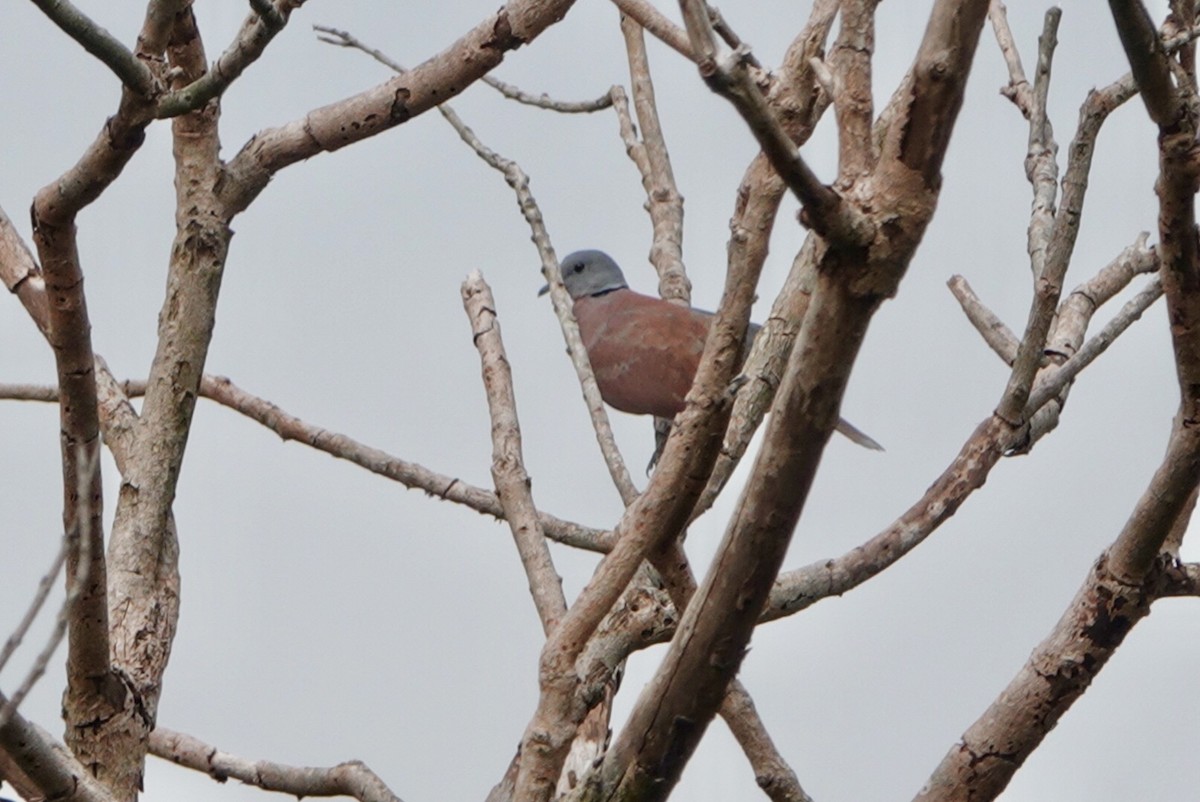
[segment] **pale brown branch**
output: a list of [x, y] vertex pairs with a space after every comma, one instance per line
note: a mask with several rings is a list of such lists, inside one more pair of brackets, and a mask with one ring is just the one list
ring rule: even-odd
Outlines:
[[[610, 93], [606, 93], [592, 101], [562, 101], [551, 98], [547, 94], [535, 95], [498, 79], [490, 75], [485, 75], [480, 80], [506, 97], [519, 103], [562, 113], [589, 113], [609, 108], [612, 104], [612, 97]], [[382, 64], [399, 73], [406, 73], [407, 69], [378, 49], [369, 46], [347, 31], [320, 25], [313, 25], [313, 29], [319, 33], [318, 40], [332, 45], [360, 50]]]
[[[752, 378], [738, 392], [720, 456], [693, 515], [699, 515], [711, 507], [741, 459], [774, 398], [792, 342], [804, 316], [811, 288], [802, 277], [805, 271], [796, 265], [805, 259], [811, 271], [815, 238], [808, 238], [743, 366], [743, 375]], [[813, 6], [808, 21], [790, 45], [768, 99], [786, 123], [788, 135], [801, 144], [807, 142], [831, 99], [819, 89], [814, 78], [813, 59], [822, 52], [840, 4], [837, 0], [818, 0]], [[748, 167], [737, 192], [737, 204], [730, 222], [729, 265], [765, 262], [771, 233], [786, 187], [764, 154], [758, 154]]]
[[[45, 799], [66, 802], [118, 802], [116, 798], [61, 744], [48, 733], [16, 712], [0, 729], [0, 753], [5, 753], [21, 770], [25, 776], [41, 793]], [[0, 693], [0, 706], [8, 701]]]
[[[53, 585], [64, 565], [68, 548], [65, 536], [61, 545], [57, 552], [50, 568], [40, 579], [30, 604], [21, 620], [9, 636], [0, 652], [0, 672], [21, 643], [45, 602]], [[0, 715], [0, 723], [5, 719]]]
[[133, 55], [122, 43], [67, 0], [33, 0], [34, 4], [56, 25], [84, 48], [88, 52], [105, 64], [132, 92], [147, 97], [156, 91], [156, 79], [150, 70]]
[[1163, 127], [1175, 125], [1184, 109], [1173, 85], [1168, 56], [1155, 26], [1141, 0], [1108, 0], [1118, 33], [1149, 116], [1156, 125]]
[[720, 712], [754, 769], [756, 783], [773, 802], [813, 802], [811, 797], [804, 791], [793, 769], [786, 763], [776, 747], [757, 712], [752, 699], [739, 680], [735, 679], [731, 682]]
[[690, 284], [683, 268], [682, 249], [684, 206], [674, 176], [666, 143], [659, 119], [642, 27], [630, 17], [621, 15], [621, 28], [625, 43], [634, 105], [641, 130], [641, 140], [631, 143], [624, 123], [621, 128], [627, 151], [638, 167], [647, 199], [646, 208], [651, 218], [653, 233], [649, 259], [659, 274], [659, 293], [663, 298], [687, 305], [690, 301]]
[[1136, 275], [1158, 271], [1159, 263], [1155, 250], [1145, 244], [1148, 236], [1144, 231], [1133, 243], [1094, 276], [1075, 288], [1059, 306], [1054, 326], [1046, 347], [1047, 354], [1067, 358], [1076, 353], [1083, 340], [1092, 317], [1101, 306], [1125, 288]]
[[4, 210], [0, 208], [0, 280], [18, 299], [26, 309], [34, 323], [44, 335], [48, 335], [49, 319], [45, 290], [45, 283], [41, 271], [23, 238], [18, 233]]
[[[254, 420], [274, 432], [283, 440], [303, 444], [397, 482], [411, 489], [421, 490], [430, 496], [461, 504], [484, 514], [502, 519], [504, 512], [494, 492], [470, 485], [457, 478], [434, 472], [363, 444], [345, 435], [329, 431], [299, 419], [267, 400], [244, 391], [225, 377], [205, 375], [198, 394]], [[568, 522], [540, 511], [539, 520], [547, 536], [565, 545], [597, 552], [607, 552], [612, 546], [612, 533]], [[52, 402], [57, 400], [56, 389], [48, 386], [0, 383], [0, 398]], [[122, 397], [137, 397], [145, 394], [146, 382], [126, 381], [114, 384]]]
[[[69, 725], [80, 722], [75, 716], [84, 708], [95, 706], [108, 677], [111, 664], [107, 570], [104, 550], [102, 484], [99, 466], [100, 428], [91, 334], [74, 222], [78, 208], [53, 206], [59, 186], [56, 182], [38, 193], [33, 206], [34, 239], [40, 258], [47, 304], [46, 337], [54, 353], [59, 392], [60, 444], [63, 469], [63, 523], [68, 543], [67, 572], [72, 601], [69, 610], [66, 709]], [[100, 194], [98, 189], [66, 196], [78, 201]], [[76, 727], [68, 726], [68, 740], [74, 752]], [[84, 577], [84, 585], [71, 588], [70, 577]], [[116, 173], [94, 177], [99, 184], [116, 177]], [[74, 175], [76, 180], [85, 180], [85, 175]]]
[[1015, 335], [977, 296], [965, 278], [960, 275], [954, 275], [947, 282], [948, 287], [962, 308], [968, 320], [979, 332], [987, 344], [1006, 364], [1011, 365], [1016, 357], [1019, 343]]
[[836, 94], [834, 105], [838, 123], [839, 163], [838, 172], [839, 180], [848, 184], [863, 178], [875, 164], [876, 156], [871, 135], [873, 122], [872, 67], [875, 34], [874, 25], [875, 8], [879, 0], [842, 0], [839, 33], [828, 59]]
[[664, 15], [648, 0], [613, 0], [614, 4], [619, 8], [622, 14], [630, 17], [649, 33], [689, 60], [696, 61], [687, 32]]
[[608, 91], [593, 100], [579, 101], [566, 101], [554, 99], [543, 93], [535, 95], [489, 75], [483, 77], [482, 82], [493, 88], [505, 97], [521, 104], [561, 113], [591, 113], [612, 107], [612, 96]]
[[915, 59], [905, 78], [880, 116], [876, 134], [881, 140], [881, 170], [876, 171], [877, 179], [897, 183], [906, 181], [906, 170], [917, 173], [922, 187], [931, 188], [939, 185], [943, 160], [959, 109], [988, 6], [987, 0], [936, 0], [930, 14], [930, 21]]
[[511, 373], [503, 344], [493, 295], [479, 271], [473, 271], [464, 282], [460, 291], [481, 360], [483, 378], [492, 424], [493, 453], [492, 472], [494, 483], [528, 580], [531, 594], [545, 633], [549, 634], [558, 624], [567, 608], [560, 578], [555, 568], [538, 519], [530, 488], [530, 481], [523, 462], [521, 439]]
[[992, 416], [979, 424], [951, 463], [916, 502], [890, 525], [866, 542], [840, 557], [822, 560], [796, 570], [782, 573], [771, 590], [764, 620], [772, 620], [798, 612], [825, 598], [843, 594], [881, 573], [915, 548], [956, 512], [975, 490], [983, 486], [993, 468], [1003, 455], [1005, 442], [1012, 436], [1012, 428], [998, 417]]
[[1027, 251], [1030, 257], [1030, 266], [1035, 282], [1040, 282], [1046, 270], [1047, 253], [1056, 230], [1058, 218], [1056, 211], [1058, 180], [1057, 145], [1047, 111], [1048, 94], [1053, 54], [1057, 44], [1057, 30], [1061, 17], [1061, 9], [1052, 6], [1045, 14], [1043, 31], [1039, 39], [1037, 65], [1029, 110], [1028, 148], [1025, 163], [1026, 175], [1033, 189], [1032, 206], [1027, 234]]
[[219, 96], [252, 64], [261, 56], [267, 46], [286, 24], [293, 10], [304, 4], [305, 0], [281, 0], [277, 6], [266, 0], [258, 0], [253, 11], [247, 16], [233, 41], [217, 60], [198, 77], [157, 99], [154, 113], [157, 118], [170, 118], [201, 108], [209, 101]]
[[[1048, 339], [1061, 294], [1063, 282], [1076, 242], [1095, 144], [1101, 127], [1111, 112], [1128, 98], [1131, 87], [1128, 82], [1121, 80], [1099, 91], [1090, 92], [1082, 105], [1077, 130], [1068, 151], [1068, 164], [1062, 179], [1060, 195], [1050, 228], [1036, 233], [1032, 222], [1030, 232], [1030, 250], [1035, 283], [1028, 319], [1005, 391], [997, 407], [997, 414], [1013, 423], [1020, 423], [1034, 379], [1042, 364]], [[1039, 265], [1036, 258], [1044, 249], [1044, 261]], [[1053, 27], [1049, 17], [1046, 25]], [[1038, 184], [1035, 180], [1035, 197]]]
[[[774, 802], [812, 802], [801, 786], [795, 773], [777, 750], [747, 690], [739, 680], [735, 678], [730, 682], [718, 711], [749, 761], [759, 785]], [[670, 596], [676, 611], [686, 610], [698, 587], [681, 544], [671, 543], [651, 554], [651, 560]]]
[[1014, 103], [1026, 119], [1032, 119], [1033, 93], [1032, 88], [1027, 79], [1011, 29], [1007, 21], [1007, 10], [1005, 4], [999, 0], [991, 0], [988, 15], [999, 47], [1009, 72], [1009, 83], [999, 91]]
[[1146, 615], [1165, 580], [1165, 571], [1158, 570], [1143, 583], [1129, 585], [1111, 572], [1110, 557], [1106, 553], [1094, 565], [1064, 615], [1001, 694], [952, 747], [915, 798], [919, 802], [952, 802], [965, 799], [995, 799], [1072, 703], [1081, 696], [1135, 624]]
[[[97, 546], [89, 530], [90, 522], [83, 515], [88, 503], [85, 498], [99, 474], [98, 454], [89, 458], [86, 453], [80, 453], [75, 460], [79, 468], [77, 493], [81, 510], [77, 515], [81, 528], [74, 542], [70, 530], [64, 537], [64, 542], [51, 573], [45, 577], [27, 616], [29, 623], [44, 600], [48, 585], [65, 560], [67, 566], [66, 593], [46, 642], [28, 669], [24, 678], [8, 700], [0, 705], [0, 727], [10, 720], [25, 698], [45, 672], [51, 658], [61, 643], [70, 622], [72, 628], [80, 626], [79, 618], [81, 610], [86, 614], [95, 614], [86, 605], [89, 594], [95, 594], [95, 588], [89, 584], [89, 574], [96, 567], [90, 553]], [[86, 678], [95, 686], [92, 691], [109, 688], [107, 654], [99, 672]], [[75, 651], [68, 656], [68, 675], [81, 672], [86, 667], [81, 657], [82, 648], [76, 644]], [[68, 687], [67, 697], [90, 699], [87, 691]], [[107, 649], [107, 639], [103, 643]]]
[[837, 243], [849, 246], [862, 245], [874, 236], [869, 222], [854, 206], [844, 201], [840, 194], [820, 180], [801, 156], [798, 148], [773, 112], [751, 75], [745, 51], [736, 51], [726, 56], [718, 56], [714, 30], [703, 0], [679, 0], [701, 77], [712, 90], [731, 102], [745, 121], [774, 168], [803, 205], [803, 220], [819, 234]]
[[365, 802], [401, 802], [400, 798], [390, 790], [384, 781], [362, 762], [356, 760], [344, 762], [331, 767], [310, 767], [292, 766], [272, 761], [247, 759], [224, 752], [189, 735], [158, 727], [149, 736], [149, 752], [157, 757], [206, 774], [221, 783], [231, 778], [253, 786], [302, 798], [308, 796], [347, 796]]
[[407, 73], [335, 103], [310, 111], [303, 118], [257, 133], [227, 165], [219, 191], [225, 219], [231, 219], [246, 208], [280, 169], [323, 152], [333, 151], [388, 130], [454, 97], [501, 62], [507, 52], [528, 43], [569, 11], [575, 0], [510, 0], [500, 10], [486, 18], [448, 48]]

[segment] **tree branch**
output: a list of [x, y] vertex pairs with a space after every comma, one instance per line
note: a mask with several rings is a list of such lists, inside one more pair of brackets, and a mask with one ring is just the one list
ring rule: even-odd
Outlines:
[[978, 297], [965, 278], [956, 274], [947, 281], [947, 285], [962, 308], [968, 320], [979, 332], [989, 347], [1007, 364], [1011, 366], [1017, 354], [1019, 343], [1015, 335]]
[[696, 61], [687, 32], [661, 13], [656, 7], [646, 0], [613, 0], [614, 4], [620, 9], [621, 13], [635, 20], [642, 28], [689, 60]]
[[1170, 127], [1176, 124], [1184, 110], [1173, 85], [1168, 58], [1157, 31], [1141, 0], [1109, 0], [1109, 4], [1120, 39], [1132, 69], [1133, 75], [1151, 120], [1160, 127]]
[[[13, 713], [10, 719], [0, 727], [0, 753], [6, 753], [32, 783], [39, 789], [46, 799], [65, 802], [118, 802], [116, 798], [65, 748], [41, 728], [25, 719], [18, 713]], [[0, 694], [0, 706], [8, 701]]]
[[[468, 484], [457, 478], [434, 472], [417, 464], [405, 461], [346, 436], [303, 421], [263, 398], [253, 395], [238, 387], [225, 377], [205, 375], [201, 383], [199, 395], [244, 415], [276, 433], [282, 440], [297, 442], [353, 464], [410, 488], [424, 491], [428, 495], [463, 505], [501, 520], [505, 512], [494, 492]], [[603, 553], [611, 549], [613, 537], [611, 532], [584, 527], [539, 511], [539, 523], [546, 535], [567, 546]], [[57, 401], [57, 391], [54, 387], [0, 383], [0, 398], [49, 402]], [[145, 395], [145, 382], [125, 381], [115, 385], [121, 396], [136, 397]]]
[[796, 145], [774, 115], [751, 77], [745, 51], [740, 51], [718, 58], [714, 31], [703, 0], [679, 0], [701, 76], [713, 91], [728, 99], [740, 113], [774, 168], [804, 207], [804, 221], [822, 236], [848, 246], [861, 246], [874, 235], [866, 218], [833, 189], [821, 182], [801, 156]]
[[293, 10], [304, 4], [305, 0], [282, 0], [277, 7], [268, 0], [256, 0], [254, 10], [247, 16], [233, 42], [211, 66], [189, 83], [158, 98], [154, 113], [157, 118], [170, 118], [201, 108], [209, 101], [219, 96], [254, 62], [260, 57], [269, 43], [285, 26]]
[[191, 769], [206, 773], [220, 783], [232, 778], [264, 790], [284, 793], [298, 798], [307, 797], [347, 796], [364, 802], [402, 802], [370, 768], [360, 761], [347, 761], [331, 767], [298, 767], [265, 760], [254, 761], [223, 752], [189, 735], [159, 727], [149, 735], [149, 748], [152, 755]]
[[530, 481], [523, 464], [521, 440], [511, 373], [501, 337], [494, 300], [490, 289], [479, 272], [474, 270], [462, 284], [462, 297], [482, 363], [482, 372], [492, 424], [493, 451], [492, 474], [496, 489], [529, 582], [529, 587], [544, 631], [548, 636], [565, 614], [567, 606], [561, 580], [555, 568], [540, 525], [530, 490]]
[[[639, 142], [631, 125], [622, 122], [622, 134], [627, 152], [639, 170], [647, 199], [646, 208], [652, 221], [653, 238], [650, 250], [650, 260], [659, 274], [659, 293], [663, 298], [687, 305], [690, 301], [691, 286], [685, 274], [682, 253], [684, 206], [677, 187], [659, 118], [642, 28], [634, 19], [621, 14], [621, 26], [629, 65], [631, 89], [642, 137]], [[623, 108], [617, 103], [618, 116]]]
[[575, 0], [512, 0], [439, 54], [405, 74], [340, 101], [311, 111], [304, 118], [257, 133], [227, 165], [218, 192], [227, 220], [244, 210], [263, 189], [276, 171], [322, 152], [332, 151], [390, 129], [454, 97], [501, 62], [505, 53], [529, 42], [567, 13]]
[[84, 48], [88, 52], [105, 64], [129, 90], [141, 96], [151, 96], [157, 89], [155, 77], [148, 68], [135, 57], [122, 43], [67, 0], [33, 0], [34, 4], [56, 25]]

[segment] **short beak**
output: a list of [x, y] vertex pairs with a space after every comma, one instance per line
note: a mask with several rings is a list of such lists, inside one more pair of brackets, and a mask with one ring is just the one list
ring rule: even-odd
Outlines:
[[547, 284], [541, 288], [537, 293], [538, 297], [540, 297], [550, 292], [550, 284]]

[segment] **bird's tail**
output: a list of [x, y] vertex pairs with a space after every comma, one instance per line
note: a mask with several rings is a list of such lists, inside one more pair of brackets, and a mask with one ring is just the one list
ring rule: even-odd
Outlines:
[[841, 434], [856, 444], [863, 447], [874, 450], [883, 451], [884, 449], [878, 442], [845, 420], [840, 418], [835, 428]]

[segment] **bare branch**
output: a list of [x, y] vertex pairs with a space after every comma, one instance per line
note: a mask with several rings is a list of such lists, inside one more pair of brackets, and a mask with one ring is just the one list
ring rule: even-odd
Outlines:
[[554, 99], [545, 94], [535, 95], [489, 75], [480, 79], [486, 84], [508, 98], [522, 104], [561, 113], [591, 113], [609, 108], [614, 104], [611, 92], [607, 92], [593, 100], [583, 101], [563, 101]]
[[1007, 10], [1005, 4], [999, 0], [991, 0], [989, 7], [989, 20], [992, 24], [995, 36], [1009, 72], [1009, 83], [1000, 90], [1003, 95], [1011, 100], [1018, 108], [1026, 119], [1032, 119], [1033, 94], [1032, 88], [1028, 82], [1012, 32], [1007, 21]]
[[[71, 599], [65, 701], [68, 743], [76, 754], [82, 755], [77, 716], [84, 710], [106, 710], [105, 692], [112, 681], [107, 573], [104, 549], [102, 487], [99, 465], [100, 429], [90, 324], [77, 245], [75, 219], [78, 209], [71, 202], [88, 202], [119, 173], [124, 161], [119, 156], [108, 165], [113, 171], [101, 176], [91, 176], [100, 187], [58, 194], [64, 180], [87, 180], [86, 157], [69, 175], [38, 192], [32, 210], [34, 239], [41, 262], [47, 305], [46, 338], [54, 352], [59, 394], [60, 442], [63, 471], [63, 522], [68, 542], [67, 577], [84, 577], [84, 585], [72, 589], [68, 579]], [[66, 206], [55, 206], [56, 201], [67, 201]]]
[[[609, 108], [613, 102], [611, 93], [606, 93], [592, 101], [561, 101], [550, 98], [547, 94], [534, 95], [489, 75], [485, 75], [480, 80], [506, 97], [522, 104], [563, 113], [589, 113]], [[319, 32], [318, 40], [332, 45], [360, 50], [382, 64], [399, 73], [404, 73], [408, 70], [380, 50], [367, 45], [347, 31], [314, 24], [313, 29]]]
[[256, 134], [228, 164], [219, 191], [227, 220], [244, 210], [278, 170], [322, 152], [332, 151], [390, 129], [454, 97], [501, 62], [505, 53], [529, 42], [568, 12], [575, 0], [512, 0], [439, 54], [409, 72], [373, 88], [308, 113], [304, 118]]
[[752, 699], [740, 681], [735, 679], [730, 685], [720, 711], [722, 716], [749, 759], [755, 773], [755, 781], [772, 802], [812, 802], [812, 798], [803, 790], [794, 771], [783, 759], [772, 740], [756, 710]]
[[[736, 468], [776, 394], [792, 343], [806, 311], [811, 287], [805, 284], [795, 263], [741, 370], [752, 379], [738, 392], [722, 451], [706, 489], [693, 514], [698, 515], [709, 508]], [[808, 21], [790, 45], [768, 99], [786, 125], [789, 137], [801, 144], [808, 140], [828, 105], [830, 97], [818, 89], [814, 76], [813, 61], [822, 53], [839, 6], [838, 0], [818, 0], [813, 6]], [[761, 152], [748, 166], [738, 190], [736, 207], [730, 223], [729, 265], [765, 262], [771, 233], [786, 186]], [[811, 236], [801, 252], [811, 268], [815, 241]]]
[[1133, 74], [1150, 117], [1157, 126], [1166, 127], [1176, 125], [1184, 109], [1173, 85], [1168, 57], [1157, 31], [1141, 0], [1108, 0], [1117, 31], [1131, 66]]
[[913, 65], [880, 117], [877, 135], [881, 137], [881, 170], [876, 170], [876, 179], [903, 186], [911, 183], [904, 171], [911, 170], [919, 174], [921, 186], [928, 188], [939, 186], [942, 163], [962, 100], [966, 78], [969, 73], [987, 9], [987, 0], [936, 0], [930, 15], [930, 21]]
[[268, 0], [256, 0], [253, 11], [247, 16], [234, 40], [220, 57], [201, 75], [185, 85], [158, 98], [154, 112], [157, 118], [168, 118], [201, 108], [209, 101], [223, 93], [248, 67], [260, 57], [269, 43], [285, 26], [293, 10], [304, 4], [305, 0], [282, 0], [277, 7]]
[[771, 620], [800, 611], [822, 599], [843, 594], [885, 570], [921, 543], [956, 512], [972, 493], [984, 484], [993, 468], [1003, 455], [1005, 441], [1012, 436], [1012, 427], [993, 416], [980, 423], [951, 463], [918, 500], [890, 525], [865, 543], [837, 558], [821, 560], [799, 569], [781, 574], [772, 589], [764, 619]]
[[1128, 585], [1110, 572], [1110, 556], [1102, 554], [1061, 619], [998, 698], [949, 751], [915, 799], [921, 802], [948, 802], [965, 798], [994, 799], [1003, 791], [1014, 774], [1072, 704], [1084, 692], [1132, 627], [1148, 613], [1164, 573], [1161, 569], [1144, 584]]
[[[1075, 136], [1069, 148], [1068, 164], [1061, 185], [1061, 195], [1049, 230], [1035, 235], [1034, 226], [1031, 222], [1030, 249], [1034, 272], [1035, 286], [1028, 320], [1005, 392], [997, 407], [997, 415], [1019, 424], [1035, 376], [1042, 364], [1047, 343], [1078, 232], [1096, 140], [1102, 125], [1112, 111], [1129, 97], [1130, 85], [1122, 79], [1100, 91], [1091, 91], [1082, 106]], [[1042, 251], [1044, 242], [1044, 262], [1038, 266], [1036, 254]], [[1048, 16], [1047, 25], [1052, 27], [1052, 21]]]
[[647, 198], [646, 208], [651, 218], [653, 233], [650, 258], [659, 275], [659, 292], [663, 298], [687, 305], [690, 300], [690, 284], [684, 271], [682, 256], [683, 218], [683, 199], [677, 188], [664, 135], [660, 123], [642, 27], [629, 17], [622, 15], [621, 24], [629, 66], [631, 90], [642, 135], [641, 141], [633, 145], [622, 125], [627, 150], [639, 169]]
[[1136, 275], [1158, 271], [1159, 261], [1154, 249], [1145, 245], [1148, 235], [1143, 231], [1133, 243], [1094, 276], [1074, 289], [1059, 307], [1051, 335], [1046, 347], [1047, 354], [1067, 358], [1076, 353], [1083, 340], [1092, 317], [1101, 306], [1130, 284]]
[[848, 184], [865, 176], [874, 165], [877, 155], [874, 151], [872, 136], [873, 115], [872, 81], [872, 60], [874, 52], [874, 13], [878, 0], [844, 0], [841, 7], [841, 21], [838, 35], [829, 58], [833, 83], [836, 88], [835, 107], [838, 123], [839, 159], [839, 180]]
[[[801, 786], [795, 773], [777, 750], [748, 692], [742, 683], [735, 678], [731, 681], [719, 708], [719, 712], [750, 762], [759, 785], [774, 802], [812, 802]], [[686, 610], [698, 588], [681, 543], [672, 543], [652, 553], [651, 559], [677, 610]]]
[[462, 286], [462, 297], [471, 325], [475, 343], [480, 353], [483, 377], [492, 423], [493, 452], [492, 473], [497, 492], [528, 579], [531, 593], [545, 633], [549, 634], [563, 617], [567, 607], [560, 578], [555, 568], [541, 529], [531, 493], [529, 477], [524, 468], [520, 432], [510, 370], [502, 341], [493, 296], [479, 271], [470, 274]]
[[678, 26], [664, 15], [652, 4], [646, 0], [613, 0], [614, 4], [620, 9], [621, 13], [636, 21], [642, 28], [686, 58], [695, 62], [695, 57], [686, 31]]
[[874, 236], [867, 219], [834, 190], [820, 181], [801, 156], [795, 143], [784, 129], [752, 79], [744, 52], [736, 51], [728, 56], [718, 58], [714, 32], [704, 3], [700, 0], [679, 0], [701, 76], [712, 90], [731, 102], [746, 122], [773, 166], [804, 207], [804, 221], [825, 238], [851, 246], [866, 243]]
[[[329, 431], [299, 419], [263, 398], [252, 395], [233, 384], [228, 378], [205, 375], [200, 388], [201, 395], [252, 419], [275, 432], [283, 440], [301, 443], [400, 483], [409, 488], [421, 490], [431, 496], [461, 504], [484, 514], [502, 518], [504, 510], [493, 492], [467, 484], [459, 479], [434, 472], [363, 444], [345, 435]], [[591, 551], [607, 552], [612, 546], [612, 533], [573, 524], [543, 512], [539, 512], [540, 525], [548, 536], [566, 545]], [[0, 383], [0, 398], [53, 402], [57, 400], [57, 391], [53, 387]], [[117, 385], [123, 396], [136, 397], [145, 394], [145, 382], [125, 381]]]
[[150, 70], [133, 55], [122, 43], [67, 0], [33, 0], [34, 4], [62, 30], [103, 63], [133, 92], [142, 96], [149, 96], [156, 91], [156, 81]]
[[1008, 365], [1012, 365], [1018, 351], [1019, 343], [1015, 335], [977, 296], [965, 278], [959, 275], [954, 275], [946, 282], [954, 296], [959, 302], [967, 318], [979, 332], [989, 347]]
[[[96, 566], [89, 553], [96, 543], [88, 530], [90, 523], [82, 514], [88, 503], [84, 499], [99, 472], [98, 458], [81, 453], [76, 460], [79, 470], [77, 493], [81, 510], [77, 517], [81, 522], [81, 529], [74, 540], [70, 531], [64, 536], [64, 546], [67, 567], [67, 590], [47, 641], [34, 660], [22, 681], [9, 699], [0, 705], [0, 728], [9, 721], [25, 698], [45, 672], [50, 660], [66, 633], [69, 621], [73, 627], [80, 627], [78, 618], [81, 609], [94, 614], [86, 605], [88, 595], [96, 592], [88, 583], [90, 571]], [[107, 659], [100, 672], [86, 678], [95, 686], [87, 691], [68, 686], [66, 697], [91, 700], [91, 693], [98, 689], [105, 693], [112, 688]], [[29, 622], [45, 598], [45, 590], [63, 563], [61, 550], [52, 572], [43, 579], [43, 586], [28, 614]], [[82, 670], [81, 649], [78, 645], [68, 657], [68, 678]], [[23, 628], [29, 624], [22, 621]]]
[[[26, 720], [17, 711], [0, 728], [0, 753], [6, 753], [47, 799], [66, 802], [117, 802], [116, 798], [64, 747], [37, 725]], [[8, 701], [0, 694], [0, 706]]]
[[349, 761], [330, 767], [298, 767], [265, 760], [254, 761], [223, 752], [189, 735], [158, 727], [149, 735], [150, 754], [191, 769], [206, 773], [220, 783], [232, 778], [265, 790], [283, 793], [299, 798], [306, 797], [348, 796], [363, 802], [402, 802], [370, 768], [360, 761]]
[[45, 292], [45, 283], [41, 271], [27, 245], [16, 230], [7, 214], [0, 208], [0, 278], [9, 291], [16, 295], [44, 336], [48, 335], [49, 317]]

